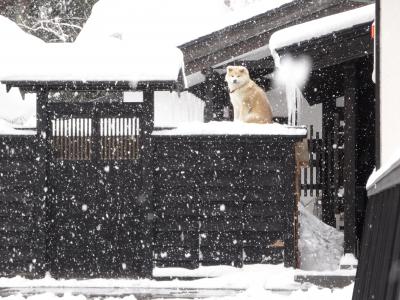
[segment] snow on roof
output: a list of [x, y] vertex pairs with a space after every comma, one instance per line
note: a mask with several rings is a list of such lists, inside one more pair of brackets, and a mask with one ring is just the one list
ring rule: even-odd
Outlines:
[[[18, 127], [32, 127], [32, 120], [31, 122], [32, 117], [36, 116], [36, 94], [25, 94], [25, 98], [23, 99], [18, 89], [13, 87], [8, 93], [6, 90], [6, 86], [0, 83], [0, 121], [3, 120], [11, 124], [9, 126]], [[4, 133], [1, 127], [0, 132]], [[6, 127], [3, 125], [3, 129]]]
[[144, 81], [175, 81], [184, 64], [182, 52], [174, 46], [164, 45], [158, 41], [144, 38], [127, 41], [109, 37], [98, 41], [67, 43], [46, 43], [20, 29], [15, 23], [8, 19], [0, 16], [0, 40], [2, 45], [0, 49], [1, 58], [0, 81], [127, 81], [131, 82]]
[[305, 136], [308, 130], [304, 127], [292, 127], [276, 123], [272, 124], [257, 124], [238, 122], [222, 121], [220, 122], [211, 122], [207, 123], [193, 122], [181, 125], [174, 129], [157, 131], [153, 132], [153, 135], [166, 135], [164, 136], [175, 135], [276, 135], [299, 136]]
[[318, 19], [283, 29], [274, 33], [271, 37], [269, 42], [270, 48], [272, 51], [283, 47], [329, 34], [333, 32], [342, 30], [360, 24], [373, 21], [375, 17], [375, 4], [371, 4], [366, 6], [341, 13]]
[[169, 43], [175, 46], [180, 45], [257, 15], [283, 5], [294, 0], [256, 1], [250, 5], [234, 5], [231, 10], [224, 4], [224, 0], [148, 0], [139, 2], [130, 0], [101, 0], [94, 5], [90, 17], [78, 37], [77, 41], [97, 40], [112, 37], [120, 38], [124, 40], [147, 39], [158, 40], [165, 44]]
[[386, 176], [394, 170], [398, 168], [400, 168], [400, 148], [398, 148], [390, 159], [383, 165], [377, 170], [374, 170], [372, 174], [370, 176], [367, 182], [366, 187], [367, 190], [373, 190], [378, 183]]
[[6, 120], [0, 119], [0, 135], [34, 135], [36, 134], [36, 130], [27, 130], [21, 129], [19, 130], [14, 128], [14, 124], [7, 122]]
[[124, 81], [135, 82], [140, 81], [177, 80], [179, 72], [183, 67], [183, 55], [178, 48], [159, 45], [128, 43], [111, 38], [101, 43], [59, 43], [27, 44], [23, 47], [15, 47], [13, 44], [2, 46], [0, 52], [3, 59], [0, 70], [0, 81]]

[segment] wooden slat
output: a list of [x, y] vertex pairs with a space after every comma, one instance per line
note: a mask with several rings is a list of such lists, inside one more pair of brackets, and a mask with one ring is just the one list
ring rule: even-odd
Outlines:
[[309, 146], [310, 158], [309, 162], [310, 176], [310, 186], [311, 184], [310, 192], [310, 196], [313, 196], [314, 194], [314, 163], [313, 165], [314, 159], [313, 160], [314, 154], [314, 143], [312, 142], [314, 138], [314, 134], [313, 125], [310, 126], [309, 139]]
[[333, 186], [334, 197], [334, 201], [335, 205], [338, 205], [339, 180], [339, 122], [340, 122], [339, 118], [339, 114], [336, 113], [335, 116], [334, 124], [333, 139], [334, 146], [332, 150], [333, 152], [333, 170], [334, 174], [333, 176], [333, 180], [334, 188]]
[[[319, 186], [321, 180], [321, 176], [320, 178], [321, 172], [321, 153], [320, 155], [321, 148], [319, 136], [319, 132], [316, 132], [316, 147], [314, 148], [316, 151], [316, 182]], [[316, 190], [316, 196], [319, 197], [320, 193], [320, 188], [317, 187]]]

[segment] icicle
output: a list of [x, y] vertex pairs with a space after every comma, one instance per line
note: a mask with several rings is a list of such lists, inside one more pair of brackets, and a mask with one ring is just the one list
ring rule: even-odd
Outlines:
[[287, 103], [288, 121], [288, 125], [294, 126], [298, 124], [299, 117], [301, 112], [301, 103], [304, 98], [300, 89], [299, 86], [303, 85], [307, 79], [310, 68], [309, 61], [303, 58], [303, 59], [296, 61], [289, 57], [282, 63], [280, 56], [274, 48], [272, 48], [271, 53], [274, 60], [275, 65], [277, 72], [277, 76], [276, 80], [279, 85], [285, 87], [285, 94]]

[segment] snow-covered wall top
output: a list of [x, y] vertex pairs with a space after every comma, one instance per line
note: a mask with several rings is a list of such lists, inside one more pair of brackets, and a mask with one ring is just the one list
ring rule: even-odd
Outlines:
[[124, 40], [143, 40], [156, 39], [162, 44], [170, 44], [176, 46], [186, 43], [200, 37], [273, 9], [294, 0], [264, 0], [254, 1], [250, 4], [244, 5], [243, 1], [231, 1], [232, 4], [230, 8], [224, 4], [224, 0], [149, 0], [143, 1], [121, 0], [101, 0], [96, 3], [88, 20], [76, 41], [89, 40], [97, 40], [111, 37], [115, 37]]
[[375, 17], [375, 4], [371, 4], [366, 6], [330, 16], [318, 19], [283, 29], [274, 33], [270, 39], [269, 44], [271, 51], [287, 46], [307, 40], [329, 34], [333, 32], [342, 30], [353, 26], [371, 21], [372, 22]]
[[205, 123], [193, 122], [181, 125], [175, 129], [156, 131], [152, 135], [164, 135], [168, 136], [183, 135], [275, 135], [298, 136], [304, 136], [308, 133], [305, 127], [292, 127], [276, 123], [272, 124], [257, 124], [238, 122], [223, 121], [221, 122], [213, 122]]

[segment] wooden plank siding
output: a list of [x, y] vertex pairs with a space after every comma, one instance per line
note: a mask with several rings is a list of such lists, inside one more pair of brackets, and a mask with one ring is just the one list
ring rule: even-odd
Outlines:
[[45, 255], [43, 251], [45, 243], [45, 223], [44, 202], [40, 195], [44, 187], [40, 181], [44, 174], [39, 165], [38, 149], [35, 136], [0, 136], [0, 259], [0, 276], [12, 276], [21, 275], [33, 278], [44, 275], [45, 263]]
[[[288, 266], [297, 266], [297, 210], [294, 186], [295, 175], [294, 144], [298, 137], [261, 136], [237, 137], [216, 136], [210, 137], [153, 137], [146, 145], [148, 151], [141, 156], [140, 160], [81, 160], [78, 155], [71, 159], [57, 159], [54, 155], [48, 171], [51, 177], [45, 203], [42, 198], [44, 186], [45, 168], [39, 171], [37, 137], [1, 137], [0, 158], [1, 169], [0, 184], [0, 218], [2, 235], [0, 269], [1, 276], [22, 275], [41, 278], [46, 270], [56, 277], [88, 277], [97, 276], [112, 277], [141, 275], [149, 276], [153, 263], [160, 266], [196, 267], [202, 265], [226, 264], [240, 267], [246, 263], [284, 263]], [[146, 164], [147, 168], [139, 169], [140, 164]]]
[[295, 138], [276, 137], [202, 136], [153, 136], [154, 168], [154, 181], [153, 198], [155, 217], [154, 249], [156, 265], [165, 266], [196, 267], [200, 264], [205, 265], [223, 264], [240, 266], [244, 263], [283, 262], [288, 266], [295, 266], [297, 258], [295, 235], [295, 220], [297, 212], [295, 201], [294, 179], [295, 175], [294, 146]]
[[[353, 300], [374, 299], [390, 300], [399, 298], [400, 292], [400, 267], [399, 263], [400, 259], [400, 184], [398, 184], [369, 196], [369, 200], [367, 209], [362, 242], [361, 255], [357, 272], [353, 295]], [[397, 182], [399, 177], [397, 176]]]

